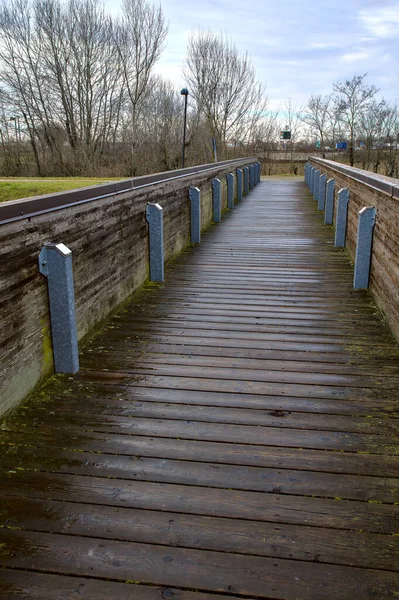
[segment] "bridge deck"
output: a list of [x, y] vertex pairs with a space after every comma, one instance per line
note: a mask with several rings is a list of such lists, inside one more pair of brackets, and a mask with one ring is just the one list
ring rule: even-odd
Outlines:
[[200, 247], [189, 249], [167, 268], [165, 286], [149, 286], [129, 305], [111, 320], [83, 350], [81, 371], [76, 377], [55, 377], [5, 424], [1, 433], [0, 580], [1, 598], [175, 600], [198, 600], [256, 598], [328, 600], [399, 598], [398, 455], [398, 406], [399, 372], [398, 349], [366, 293], [352, 290], [352, 268], [344, 251], [333, 249], [331, 228], [322, 225], [322, 217], [302, 182], [262, 182], [221, 224], [208, 230]]

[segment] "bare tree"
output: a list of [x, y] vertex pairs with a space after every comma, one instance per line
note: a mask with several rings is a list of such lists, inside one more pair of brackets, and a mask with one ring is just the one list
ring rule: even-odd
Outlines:
[[226, 39], [222, 34], [218, 35], [211, 32], [200, 31], [189, 38], [186, 63], [184, 72], [190, 91], [196, 102], [199, 110], [205, 117], [212, 136], [216, 138], [225, 155], [227, 140], [247, 139], [251, 137], [255, 124], [261, 119], [266, 107], [266, 102], [263, 97], [264, 89], [257, 79], [254, 68], [248, 56], [240, 56], [234, 44]]
[[349, 156], [351, 166], [354, 166], [354, 153], [356, 133], [359, 127], [362, 114], [368, 105], [379, 90], [373, 85], [367, 85], [364, 81], [367, 74], [360, 76], [355, 76], [350, 80], [343, 82], [335, 82], [333, 87], [335, 94], [335, 100], [340, 119], [346, 126], [349, 136]]
[[118, 54], [112, 42], [112, 21], [105, 13], [99, 0], [68, 0], [67, 4], [59, 0], [10, 0], [3, 4], [0, 10], [0, 30], [3, 42], [0, 48], [0, 78], [4, 86], [4, 93], [10, 105], [23, 117], [35, 159], [38, 173], [42, 174], [44, 157], [49, 150], [54, 170], [59, 165], [62, 173], [87, 172], [103, 152], [113, 126], [117, 124], [123, 96], [122, 72]]
[[323, 96], [319, 95], [310, 97], [308, 104], [305, 108], [301, 110], [303, 122], [309, 126], [312, 132], [314, 132], [320, 139], [321, 148], [325, 148], [325, 141], [327, 137], [330, 124], [331, 112], [332, 96], [333, 95]]
[[156, 7], [150, 4], [145, 0], [123, 0], [122, 6], [123, 16], [115, 28], [115, 43], [121, 58], [131, 120], [131, 175], [135, 175], [135, 154], [138, 149], [138, 120], [141, 108], [149, 89], [153, 68], [160, 56], [165, 42], [167, 31], [161, 7]]

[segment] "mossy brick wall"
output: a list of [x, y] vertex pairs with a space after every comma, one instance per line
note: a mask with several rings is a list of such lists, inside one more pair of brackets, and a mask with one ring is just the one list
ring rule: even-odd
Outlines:
[[364, 207], [374, 206], [376, 210], [376, 221], [374, 232], [369, 290], [378, 307], [384, 315], [397, 341], [399, 342], [399, 180], [381, 176], [362, 170], [345, 166], [345, 172], [340, 171], [342, 165], [328, 161], [310, 159], [310, 163], [320, 169], [322, 173], [335, 180], [334, 221], [335, 226], [338, 191], [342, 188], [349, 188], [350, 192], [348, 215], [346, 247], [351, 259], [355, 260], [358, 223], [358, 213]]
[[164, 248], [166, 261], [177, 255], [190, 241], [190, 209], [188, 193], [190, 185], [201, 189], [202, 219], [202, 230], [212, 224], [213, 210], [211, 179], [218, 176], [222, 183], [222, 209], [227, 207], [226, 174], [255, 160], [246, 159], [229, 165], [224, 164], [205, 171], [112, 196], [6, 224], [0, 225], [0, 283], [1, 287], [0, 314], [0, 415], [15, 406], [45, 377], [52, 373], [53, 365], [47, 287], [47, 281], [38, 273], [38, 255], [45, 241], [62, 242], [72, 250], [78, 335], [79, 339], [91, 331], [124, 301], [144, 284], [149, 275], [148, 248], [148, 226], [144, 216], [147, 202], [158, 202], [164, 209]]

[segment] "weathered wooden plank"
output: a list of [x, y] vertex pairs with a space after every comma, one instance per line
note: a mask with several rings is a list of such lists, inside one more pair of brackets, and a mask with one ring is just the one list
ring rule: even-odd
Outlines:
[[137, 481], [131, 482], [119, 479], [80, 476], [76, 475], [50, 474], [17, 470], [16, 472], [0, 472], [0, 480], [7, 490], [9, 496], [23, 496], [34, 498], [87, 503], [99, 505], [117, 506], [182, 513], [279, 523], [302, 525], [377, 533], [392, 534], [397, 532], [399, 507], [385, 504], [321, 498], [283, 495], [276, 493], [269, 494], [263, 492], [243, 491], [196, 486], [194, 494], [192, 486]]
[[[372, 454], [399, 454], [396, 437], [371, 434], [348, 433], [325, 431], [305, 431], [287, 428], [211, 423], [142, 418], [138, 419], [120, 417], [111, 415], [90, 415], [90, 422], [87, 421], [87, 415], [68, 413], [56, 413], [58, 414], [35, 418], [34, 423], [35, 427], [74, 431], [94, 431], [106, 433], [116, 433], [128, 435], [141, 435], [210, 441], [219, 441], [235, 443], [248, 443], [270, 446], [360, 452], [368, 452]], [[21, 420], [20, 425], [31, 425]]]
[[[197, 441], [171, 438], [117, 435], [119, 434], [99, 434], [88, 432], [70, 432], [41, 429], [40, 439], [37, 437], [35, 429], [24, 428], [23, 433], [12, 431], [11, 448], [16, 452], [15, 446], [29, 447], [33, 453], [35, 448], [46, 447], [71, 450], [75, 452], [89, 452], [98, 453], [101, 446], [101, 454], [111, 454], [144, 457], [165, 458], [202, 462], [295, 469], [306, 471], [315, 471], [331, 473], [340, 473], [399, 478], [399, 457], [379, 454], [375, 455], [352, 452], [284, 448], [272, 446], [258, 446], [254, 444], [233, 444], [221, 442]], [[6, 453], [8, 445], [5, 440], [2, 445]]]
[[85, 355], [81, 365], [84, 368], [99, 368], [99, 355], [101, 355], [101, 365], [105, 368], [109, 365], [119, 365], [121, 371], [125, 367], [134, 365], [137, 360], [162, 364], [190, 364], [202, 366], [226, 366], [251, 369], [276, 370], [284, 372], [305, 372], [331, 374], [352, 375], [356, 377], [371, 376], [380, 379], [399, 375], [399, 367], [394, 364], [390, 366], [385, 364], [366, 368], [364, 364], [352, 363], [349, 356], [337, 355], [337, 360], [332, 362], [335, 355], [327, 355], [328, 361], [320, 360], [320, 356], [307, 357], [302, 354], [259, 351], [247, 349], [243, 350], [238, 348], [223, 348], [221, 357], [215, 347], [169, 344], [152, 344], [146, 343], [144, 348], [132, 344], [128, 352], [123, 351], [112, 345], [98, 349], [96, 353], [89, 352]]
[[23, 515], [23, 529], [30, 531], [66, 534], [151, 544], [161, 541], [163, 545], [297, 560], [372, 568], [376, 567], [392, 571], [398, 571], [399, 537], [355, 531], [342, 531], [313, 527], [268, 523], [257, 521], [247, 521], [164, 512], [99, 506], [22, 498], [9, 498], [2, 496], [0, 508], [0, 525], [11, 530], [19, 527]]
[[[320, 414], [290, 411], [243, 408], [230, 408], [196, 404], [186, 404], [167, 402], [148, 402], [142, 399], [138, 400], [127, 400], [116, 402], [109, 399], [91, 398], [84, 395], [71, 401], [59, 401], [56, 411], [63, 413], [70, 411], [74, 413], [86, 413], [89, 409], [91, 414], [102, 415], [114, 415], [124, 417], [168, 419], [181, 421], [185, 420], [201, 422], [265, 426], [295, 429], [334, 431], [352, 433], [371, 433], [381, 435], [390, 434], [394, 436], [398, 434], [398, 420], [390, 415], [368, 413], [364, 416], [340, 416]], [[36, 408], [30, 412], [26, 411], [25, 416], [31, 415], [35, 419], [40, 414], [45, 414], [46, 408]]]
[[[6, 566], [90, 577], [94, 574], [116, 581], [136, 580], [142, 583], [189, 588], [193, 587], [199, 590], [278, 598], [296, 599], [305, 595], [309, 600], [332, 599], [352, 600], [355, 595], [366, 598], [378, 597], [385, 598], [393, 597], [399, 591], [399, 575], [388, 571], [365, 569], [252, 556], [220, 552], [185, 549], [91, 538], [77, 538], [64, 535], [0, 530], [0, 561]], [[29, 550], [26, 554], [22, 551], [24, 547]], [[15, 548], [20, 550], [16, 556]]]
[[32, 571], [25, 571], [5, 569], [0, 569], [0, 591], [2, 600], [15, 600], [15, 598], [28, 598], [32, 600], [68, 600], [81, 597], [87, 600], [212, 600], [216, 600], [225, 598], [229, 600], [240, 600], [236, 596], [220, 594], [217, 595], [159, 586], [146, 586], [129, 579], [122, 583], [106, 581], [102, 579], [95, 579], [55, 575], [48, 573], [40, 573]]
[[75, 452], [59, 449], [56, 456], [49, 455], [46, 449], [37, 448], [32, 456], [31, 448], [20, 448], [17, 455], [9, 447], [7, 453], [3, 447], [3, 454], [0, 458], [0, 467], [10, 472], [19, 469], [71, 474], [91, 475], [122, 479], [182, 484], [192, 486], [196, 485], [230, 489], [259, 491], [271, 493], [315, 496], [319, 497], [396, 503], [399, 493], [399, 479], [368, 476], [324, 473], [297, 470], [212, 463], [128, 456]]

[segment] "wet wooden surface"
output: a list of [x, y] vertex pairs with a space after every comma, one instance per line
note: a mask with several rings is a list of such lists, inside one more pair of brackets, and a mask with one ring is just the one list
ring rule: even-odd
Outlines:
[[81, 356], [82, 370], [75, 376], [54, 377], [1, 426], [0, 551], [0, 598], [50, 599], [215, 600], [219, 599], [338, 600], [399, 598], [399, 480], [398, 411], [399, 371], [398, 349], [366, 292], [352, 290], [353, 269], [344, 251], [333, 248], [332, 235], [302, 182], [262, 182], [237, 208], [203, 236], [202, 246], [188, 249], [166, 269], [166, 284], [149, 286], [87, 342]]

